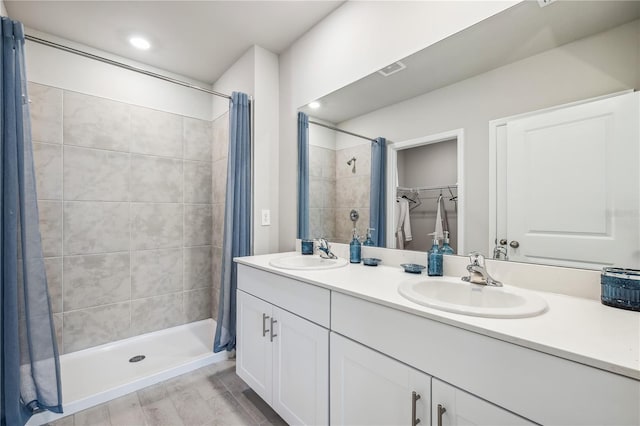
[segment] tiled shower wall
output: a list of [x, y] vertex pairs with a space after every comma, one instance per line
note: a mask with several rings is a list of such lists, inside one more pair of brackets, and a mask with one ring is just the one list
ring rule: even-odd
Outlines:
[[41, 233], [49, 286], [58, 340], [62, 354], [140, 334], [210, 317], [214, 311], [212, 292], [213, 277], [219, 268], [213, 260], [222, 224], [218, 215], [214, 228], [213, 212], [224, 205], [224, 185], [213, 180], [225, 180], [218, 167], [226, 154], [226, 143], [212, 142], [212, 122], [204, 121], [42, 85], [30, 83], [29, 87]]
[[[362, 144], [351, 147], [337, 150], [310, 145], [309, 156], [310, 165], [309, 170], [310, 200], [309, 204], [310, 238], [325, 237], [334, 242], [347, 243], [351, 240], [353, 225], [350, 219], [350, 212], [353, 208], [358, 211], [360, 217], [357, 223], [358, 234], [364, 238], [369, 224], [371, 149], [369, 144]], [[355, 174], [352, 166], [346, 164], [352, 157], [356, 157]]]

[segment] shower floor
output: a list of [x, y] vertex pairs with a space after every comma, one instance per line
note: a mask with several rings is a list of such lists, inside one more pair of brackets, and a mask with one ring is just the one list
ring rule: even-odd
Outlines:
[[[43, 412], [32, 417], [26, 425], [37, 425], [47, 423], [59, 418], [88, 408], [213, 363], [228, 359], [227, 352], [212, 353], [216, 322], [212, 318], [95, 347], [60, 356], [64, 415], [59, 415], [48, 412]], [[137, 362], [129, 362], [129, 358], [144, 354], [144, 360]]]

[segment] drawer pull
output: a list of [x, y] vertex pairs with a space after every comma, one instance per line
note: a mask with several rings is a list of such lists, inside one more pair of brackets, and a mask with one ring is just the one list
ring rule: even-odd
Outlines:
[[439, 404], [437, 406], [437, 426], [442, 426], [442, 417], [445, 412], [446, 414], [446, 409], [443, 405]]
[[417, 412], [416, 404], [417, 402], [421, 397], [422, 396], [414, 391], [412, 392], [411, 403], [411, 426], [415, 426], [419, 424], [421, 421], [420, 419], [416, 417], [416, 410]]
[[278, 336], [278, 335], [274, 333], [274, 326], [277, 322], [278, 321], [272, 318], [271, 319], [270, 336], [270, 341], [273, 342], [273, 338]]
[[268, 328], [267, 330], [266, 327], [266, 320], [270, 318], [269, 316], [264, 313], [263, 312], [262, 326], [263, 330], [262, 331], [262, 336], [265, 337], [267, 332], [269, 332]]

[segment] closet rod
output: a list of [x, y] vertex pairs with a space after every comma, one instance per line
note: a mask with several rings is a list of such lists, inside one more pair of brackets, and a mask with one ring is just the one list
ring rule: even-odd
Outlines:
[[344, 130], [339, 128], [321, 123], [315, 121], [309, 120], [309, 124], [313, 124], [346, 134], [356, 137], [375, 142], [378, 140], [364, 136]]
[[232, 96], [202, 87], [170, 77], [159, 74], [137, 67], [96, 55], [67, 46], [29, 35], [25, 35], [25, 39], [37, 43], [41, 44], [81, 56], [111, 65], [142, 74], [165, 81], [185, 87], [203, 92], [228, 99]]
[[416, 187], [412, 188], [402, 187], [397, 187], [397, 191], [426, 191], [433, 190], [456, 189], [457, 191], [457, 184], [455, 185], [438, 186], [428, 187]]

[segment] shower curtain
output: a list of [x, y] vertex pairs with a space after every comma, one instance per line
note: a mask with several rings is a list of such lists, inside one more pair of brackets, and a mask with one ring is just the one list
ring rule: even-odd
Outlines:
[[375, 245], [379, 247], [384, 247], [386, 242], [386, 139], [379, 136], [376, 140], [372, 141], [371, 148], [371, 164], [370, 187], [370, 228], [373, 228], [372, 237]]
[[237, 266], [233, 261], [234, 257], [251, 255], [251, 149], [250, 126], [250, 105], [248, 95], [238, 92], [233, 92], [230, 107], [229, 147], [223, 244], [220, 298], [216, 333], [214, 343], [214, 352], [219, 352], [225, 349], [229, 352], [235, 348], [236, 340], [236, 306]]
[[1, 104], [0, 133], [2, 155], [0, 163], [1, 200], [0, 204], [2, 244], [0, 250], [1, 272], [0, 301], [0, 358], [0, 425], [23, 426], [36, 410], [46, 409], [58, 413], [62, 413], [59, 359], [46, 278], [40, 237], [30, 124], [24, 61], [24, 34], [22, 24], [4, 17], [0, 21], [2, 33], [1, 42], [0, 91]]
[[309, 119], [308, 115], [302, 112], [298, 112], [298, 198], [299, 202], [298, 209], [298, 238], [303, 239], [309, 238]]

